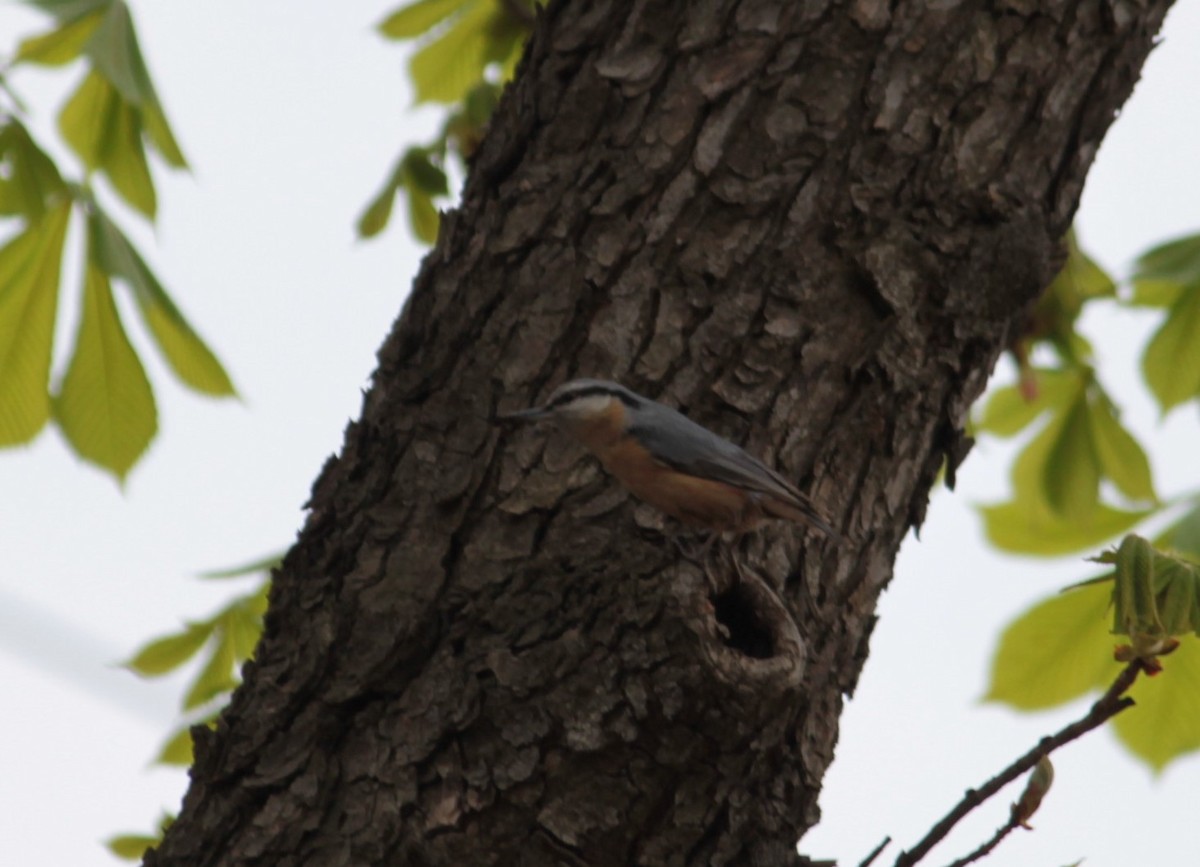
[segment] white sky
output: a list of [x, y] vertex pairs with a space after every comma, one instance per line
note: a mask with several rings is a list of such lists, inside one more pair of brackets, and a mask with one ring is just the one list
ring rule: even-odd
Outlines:
[[[0, 717], [0, 865], [115, 864], [98, 842], [117, 832], [147, 830], [162, 809], [176, 809], [185, 774], [147, 766], [173, 722], [182, 680], [144, 684], [113, 665], [150, 637], [209, 614], [245, 583], [197, 581], [194, 573], [248, 561], [289, 544], [302, 520], [301, 505], [324, 458], [337, 448], [421, 256], [404, 229], [368, 245], [353, 241], [352, 223], [404, 143], [427, 138], [437, 117], [408, 110], [399, 51], [370, 32], [393, 4], [350, 0], [335, 4], [221, 0], [202, 4], [132, 3], [150, 67], [195, 174], [175, 177], [159, 171], [161, 212], [158, 228], [139, 236], [174, 297], [228, 365], [245, 401], [210, 402], [177, 386], [132, 325], [156, 388], [162, 431], [122, 492], [109, 477], [79, 463], [50, 429], [29, 448], [0, 453], [0, 679], [7, 705]], [[857, 695], [845, 715], [837, 760], [826, 781], [823, 822], [802, 844], [807, 853], [855, 864], [886, 834], [896, 841], [879, 865], [916, 840], [960, 795], [1084, 709], [1028, 717], [978, 703], [997, 629], [1030, 602], [1091, 570], [1077, 559], [1053, 564], [999, 556], [984, 545], [979, 522], [967, 504], [1004, 499], [1010, 449], [992, 441], [976, 449], [961, 473], [958, 493], [938, 493], [920, 540], [906, 542]], [[1147, 244], [1200, 228], [1199, 102], [1191, 96], [1200, 75], [1200, 5], [1179, 4], [1131, 102], [1100, 152], [1080, 211], [1081, 240], [1105, 264], [1120, 271]], [[1029, 833], [1016, 833], [987, 864], [1058, 867], [1086, 856], [1088, 866], [1186, 862], [1195, 850], [1194, 819], [1200, 760], [1185, 758], [1155, 780], [1100, 731], [1056, 754], [1057, 781]], [[1154, 319], [1124, 315], [1117, 321], [1090, 317], [1106, 380], [1127, 405], [1126, 421], [1149, 443], [1161, 494], [1175, 494], [1197, 481], [1195, 409], [1180, 410], [1165, 427], [1135, 384], [1137, 354]], [[1013, 790], [986, 807], [926, 863], [945, 863], [966, 852], [1004, 821]], [[70, 75], [16, 74], [12, 82], [37, 108], [42, 139], [54, 117], [46, 102], [78, 79]], [[7, 6], [0, 11], [0, 46], [39, 29], [40, 17]], [[66, 349], [76, 324], [72, 305], [61, 309], [57, 351]]]

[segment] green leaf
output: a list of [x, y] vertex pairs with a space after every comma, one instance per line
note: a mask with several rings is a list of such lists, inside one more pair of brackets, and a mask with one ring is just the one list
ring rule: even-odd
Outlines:
[[139, 107], [156, 104], [158, 100], [138, 44], [129, 12], [125, 3], [120, 0], [115, 0], [108, 5], [100, 25], [93, 34], [86, 47], [95, 67], [116, 89], [130, 106]]
[[193, 762], [193, 743], [189, 725], [185, 726], [170, 737], [164, 745], [155, 759], [157, 763], [170, 766], [190, 767]]
[[92, 70], [84, 79], [64, 107], [59, 116], [59, 128], [64, 139], [82, 160], [90, 171], [101, 168], [111, 147], [113, 125], [120, 101], [116, 92], [104, 78]]
[[191, 710], [206, 703], [221, 693], [231, 691], [239, 684], [233, 672], [237, 663], [233, 642], [223, 618], [219, 617], [216, 622], [215, 633], [217, 637], [211, 656], [199, 675], [187, 692], [184, 701], [184, 710]]
[[216, 396], [227, 396], [235, 394], [232, 383], [219, 361], [186, 320], [133, 246], [108, 217], [96, 210], [89, 217], [89, 237], [93, 238], [97, 259], [106, 273], [125, 282], [133, 292], [139, 311], [162, 353], [177, 376], [186, 384], [200, 392]]
[[79, 455], [114, 473], [122, 480], [144, 452], [157, 432], [157, 414], [153, 392], [140, 361], [125, 333], [114, 302], [108, 278], [90, 258], [86, 262], [81, 321], [71, 361], [54, 402], [54, 412], [60, 427], [70, 444]]
[[199, 577], [206, 579], [221, 579], [241, 577], [261, 573], [267, 573], [281, 565], [286, 552], [277, 552], [254, 561], [234, 567], [200, 573]]
[[1164, 544], [1171, 549], [1194, 560], [1200, 560], [1200, 505], [1196, 505], [1169, 529], [1166, 534], [1167, 540]]
[[1104, 475], [1130, 500], [1156, 501], [1150, 467], [1145, 453], [1137, 441], [1119, 422], [1110, 402], [1104, 397], [1089, 402], [1090, 429], [1094, 451]]
[[464, 101], [463, 112], [467, 121], [473, 126], [480, 129], [488, 123], [492, 116], [499, 101], [502, 86], [485, 80], [480, 82], [469, 91]]
[[65, 21], [71, 20], [97, 10], [102, 10], [108, 7], [115, 0], [23, 0], [26, 4], [39, 8], [60, 20]]
[[230, 609], [226, 622], [229, 632], [235, 658], [240, 662], [253, 658], [257, 645], [262, 633], [261, 613], [257, 609], [253, 594]]
[[8, 169], [0, 168], [0, 213], [24, 215], [31, 223], [40, 220], [48, 207], [52, 207], [57, 198], [65, 194], [66, 186], [55, 164], [38, 146], [20, 123], [12, 118], [0, 128], [0, 160]]
[[211, 622], [189, 623], [182, 632], [176, 633], [154, 640], [143, 646], [124, 666], [143, 676], [152, 677], [163, 675], [177, 668], [194, 656], [213, 633], [213, 623]]
[[402, 170], [405, 181], [410, 189], [416, 189], [432, 196], [448, 195], [448, 184], [445, 172], [431, 162], [429, 152], [423, 148], [410, 148], [402, 159]]
[[142, 141], [140, 121], [135, 110], [123, 102], [117, 101], [110, 122], [110, 148], [104, 158], [103, 169], [114, 188], [125, 201], [152, 220], [156, 214], [156, 193]]
[[469, 90], [480, 80], [490, 59], [490, 28], [499, 23], [500, 8], [488, 0], [470, 0], [468, 7], [446, 32], [417, 51], [411, 58], [410, 71], [418, 102], [438, 102], [452, 104], [461, 101]]
[[73, 19], [42, 35], [25, 39], [20, 44], [14, 62], [26, 62], [49, 66], [63, 65], [77, 58], [83, 51], [86, 44], [103, 18], [103, 13], [98, 10], [92, 13]]
[[1183, 285], [1168, 281], [1142, 280], [1134, 283], [1133, 294], [1129, 303], [1135, 306], [1168, 308], [1174, 305], [1185, 290]]
[[371, 201], [359, 218], [357, 225], [357, 230], [360, 237], [365, 238], [373, 237], [383, 230], [389, 222], [396, 193], [403, 182], [398, 165], [390, 175], [386, 184]]
[[50, 416], [51, 405], [48, 386], [51, 363], [61, 261], [71, 203], [63, 202], [0, 248], [0, 446], [27, 442], [37, 434]]
[[1056, 409], [1065, 410], [1082, 387], [1081, 371], [1073, 369], [1039, 369], [1032, 371], [1037, 391], [1033, 400], [1026, 400], [1017, 385], [997, 389], [991, 394], [975, 426], [976, 430], [1002, 437], [1010, 437], [1021, 431], [1046, 411]]
[[1186, 638], [1172, 655], [1163, 658], [1164, 671], [1155, 678], [1139, 678], [1128, 694], [1136, 701], [1136, 706], [1112, 720], [1117, 738], [1135, 755], [1157, 772], [1161, 771], [1172, 761], [1200, 749], [1200, 645], [1195, 638]]
[[1106, 612], [1110, 605], [1111, 585], [1092, 584], [1063, 592], [1035, 605], [1015, 618], [1002, 632], [992, 663], [990, 682], [984, 701], [1003, 703], [1020, 710], [1034, 710], [1052, 707], [1075, 699], [1107, 684], [1120, 671], [1112, 656], [1112, 640], [1108, 630]]
[[1039, 556], [1060, 556], [1095, 548], [1116, 536], [1127, 531], [1152, 514], [1155, 510], [1124, 511], [1100, 504], [1085, 522], [1066, 521], [1057, 517], [1047, 508], [1024, 501], [1015, 501], [981, 508], [988, 540], [997, 548], [1014, 553]]
[[1136, 303], [1144, 303], [1156, 306], [1169, 306], [1174, 300], [1161, 304], [1169, 292], [1169, 287], [1181, 287], [1200, 283], [1200, 234], [1194, 234], [1170, 241], [1153, 248], [1139, 257], [1132, 277], [1138, 294], [1144, 296], [1140, 300], [1135, 296]]
[[107, 840], [105, 845], [113, 855], [124, 860], [133, 861], [141, 861], [147, 850], [156, 846], [161, 842], [161, 836], [131, 835], [116, 836]]
[[1068, 257], [1063, 269], [1055, 280], [1063, 283], [1072, 296], [1082, 301], [1103, 297], [1114, 297], [1116, 293], [1115, 281], [1078, 245], [1073, 229], [1068, 236]]
[[410, 223], [414, 234], [421, 242], [432, 245], [436, 243], [440, 222], [440, 216], [428, 195], [415, 189], [409, 188], [408, 195]]
[[1170, 310], [1163, 324], [1152, 337], [1144, 353], [1142, 364], [1144, 375], [1164, 414], [1177, 405], [1196, 396], [1200, 389], [1200, 284], [1183, 292]]
[[1013, 462], [1011, 474], [1014, 488], [1014, 498], [1042, 511], [1049, 511], [1049, 506], [1046, 499], [1046, 488], [1047, 464], [1051, 453], [1058, 442], [1070, 410], [1081, 397], [1083, 389], [1082, 384], [1074, 390], [1070, 399], [1056, 407], [1044, 427], [1029, 442]]
[[91, 170], [100, 170], [106, 175], [119, 195], [135, 208], [153, 219], [156, 208], [156, 197], [141, 138], [141, 128], [138, 114], [104, 78], [93, 72], [86, 77], [60, 114], [60, 129], [64, 138]]
[[1068, 413], [1047, 455], [1043, 483], [1046, 500], [1053, 510], [1070, 522], [1085, 522], [1098, 505], [1100, 475], [1097, 457], [1093, 448], [1090, 419], [1086, 398], [1081, 394]]
[[166, 118], [161, 104], [146, 105], [141, 111], [141, 119], [144, 131], [164, 160], [171, 166], [182, 169], [187, 167], [187, 161]]
[[423, 35], [435, 25], [452, 15], [473, 0], [420, 0], [401, 7], [394, 11], [378, 25], [379, 32], [386, 37], [396, 40], [407, 39]]

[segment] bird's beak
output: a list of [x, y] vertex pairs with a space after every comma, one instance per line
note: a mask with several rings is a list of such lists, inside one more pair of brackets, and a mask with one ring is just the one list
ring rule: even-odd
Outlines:
[[529, 409], [497, 415], [497, 420], [507, 422], [534, 422], [548, 417], [553, 413], [545, 407], [534, 407]]

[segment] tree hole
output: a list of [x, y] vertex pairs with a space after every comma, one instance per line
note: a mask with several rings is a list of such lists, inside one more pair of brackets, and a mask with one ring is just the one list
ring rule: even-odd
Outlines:
[[767, 659], [773, 657], [775, 651], [771, 628], [761, 615], [754, 597], [740, 581], [712, 599], [718, 624], [724, 627], [723, 634], [726, 644], [744, 655], [757, 659]]

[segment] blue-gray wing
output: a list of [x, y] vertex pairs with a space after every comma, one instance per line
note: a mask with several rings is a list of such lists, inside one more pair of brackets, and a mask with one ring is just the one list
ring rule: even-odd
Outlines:
[[770, 496], [791, 504], [807, 513], [813, 512], [807, 497], [781, 475], [734, 444], [690, 420], [681, 414], [660, 404], [650, 404], [640, 410], [645, 420], [634, 425], [630, 432], [643, 443], [655, 458], [665, 464], [688, 474], [725, 483]]

